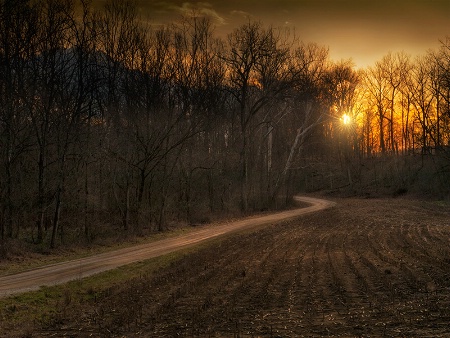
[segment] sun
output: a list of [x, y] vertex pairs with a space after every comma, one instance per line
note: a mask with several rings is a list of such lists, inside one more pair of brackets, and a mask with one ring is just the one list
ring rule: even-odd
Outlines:
[[344, 114], [341, 119], [343, 123], [343, 124], [347, 125], [351, 123], [351, 118], [348, 114]]

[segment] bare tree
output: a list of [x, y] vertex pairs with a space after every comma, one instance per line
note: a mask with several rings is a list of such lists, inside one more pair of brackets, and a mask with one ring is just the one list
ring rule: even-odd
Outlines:
[[377, 62], [374, 67], [369, 67], [367, 71], [364, 74], [364, 80], [367, 91], [370, 95], [368, 96], [369, 102], [369, 108], [376, 112], [378, 123], [378, 130], [379, 148], [384, 155], [387, 151], [385, 134], [386, 132], [385, 124], [385, 120], [387, 120], [386, 111], [387, 103], [385, 98], [388, 97], [389, 87], [388, 83], [383, 75], [383, 70], [380, 62]]
[[357, 113], [354, 109], [356, 105], [357, 93], [356, 89], [359, 82], [359, 76], [353, 69], [353, 65], [351, 61], [343, 61], [331, 65], [324, 75], [324, 86], [328, 98], [327, 103], [330, 108], [330, 117], [329, 121], [330, 130], [328, 133], [335, 142], [329, 142], [332, 147], [334, 144], [334, 152], [338, 151], [341, 169], [348, 178], [348, 183], [351, 187], [353, 182], [351, 169], [353, 156], [359, 154], [359, 141], [357, 136], [355, 135], [357, 122], [356, 121]]
[[436, 141], [438, 148], [450, 142], [449, 132], [450, 110], [450, 38], [447, 38], [447, 40], [442, 42], [440, 49], [436, 52], [430, 51], [427, 56], [431, 64], [430, 69], [431, 73], [432, 87], [436, 102]]
[[34, 54], [34, 49], [37, 25], [36, 7], [28, 1], [5, 1], [0, 1], [0, 150], [1, 173], [0, 178], [0, 195], [1, 203], [0, 219], [1, 239], [13, 236], [13, 221], [18, 211], [18, 207], [21, 203], [15, 192], [19, 187], [20, 182], [17, 178], [17, 174], [20, 170], [20, 160], [25, 153], [30, 150], [30, 135], [25, 108], [23, 102], [20, 98], [19, 93], [23, 92], [23, 85], [26, 69], [25, 64]]
[[323, 82], [327, 64], [328, 50], [315, 44], [302, 44], [295, 49], [290, 57], [290, 66], [292, 74], [294, 74], [293, 81], [289, 84], [291, 88], [288, 110], [288, 114], [283, 120], [281, 132], [290, 136], [287, 142], [289, 152], [280, 161], [281, 165], [275, 178], [272, 194], [272, 203], [282, 187], [286, 187], [285, 197], [287, 202], [293, 193], [291, 189], [293, 177], [291, 175], [295, 168], [301, 168], [306, 163], [299, 163], [301, 157], [307, 140], [311, 135], [314, 129], [326, 121], [326, 114], [329, 109], [328, 104], [324, 99], [323, 86]]
[[414, 108], [415, 116], [415, 120], [420, 124], [420, 135], [417, 139], [423, 153], [431, 152], [432, 147], [436, 146], [436, 140], [433, 131], [436, 120], [434, 115], [436, 107], [435, 102], [435, 98], [433, 92], [430, 65], [426, 57], [417, 58], [415, 65], [409, 89], [412, 96], [412, 104]]
[[401, 93], [401, 90], [405, 83], [411, 67], [410, 66], [409, 57], [404, 53], [399, 53], [393, 54], [389, 53], [381, 60], [380, 65], [384, 77], [388, 82], [390, 88], [387, 93], [386, 99], [389, 105], [387, 108], [389, 112], [389, 117], [386, 118], [389, 123], [388, 133], [389, 131], [389, 147], [392, 152], [398, 153], [398, 143], [395, 136], [396, 124], [400, 119], [396, 111], [398, 107], [397, 103], [398, 101], [398, 97]]
[[252, 144], [251, 140], [253, 131], [263, 121], [268, 122], [267, 113], [257, 119], [255, 118], [268, 104], [285, 99], [297, 74], [293, 74], [293, 68], [288, 65], [291, 43], [283, 31], [276, 30], [272, 28], [264, 29], [259, 23], [250, 22], [237, 29], [228, 36], [228, 52], [224, 57], [228, 67], [229, 83], [230, 92], [236, 101], [241, 137], [240, 164], [241, 179], [240, 196], [241, 209], [245, 212], [248, 208], [249, 198], [253, 189], [250, 182], [252, 160], [250, 152]]

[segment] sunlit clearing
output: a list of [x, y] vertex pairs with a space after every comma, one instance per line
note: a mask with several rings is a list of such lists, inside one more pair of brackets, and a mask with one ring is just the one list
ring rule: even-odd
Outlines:
[[351, 117], [349, 115], [345, 114], [342, 117], [342, 122], [346, 125], [350, 124], [351, 122]]

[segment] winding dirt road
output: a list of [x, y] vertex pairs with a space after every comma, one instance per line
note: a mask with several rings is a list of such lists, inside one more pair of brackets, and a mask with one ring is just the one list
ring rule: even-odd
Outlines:
[[164, 255], [228, 233], [294, 218], [302, 215], [332, 207], [336, 204], [330, 201], [307, 197], [295, 197], [296, 201], [311, 204], [310, 206], [259, 217], [255, 217], [210, 227], [206, 227], [175, 238], [170, 238], [146, 244], [139, 245], [75, 260], [54, 264], [16, 274], [3, 276], [0, 277], [0, 298], [15, 294], [39, 289], [41, 286], [62, 284], [72, 280], [76, 280], [125, 265]]

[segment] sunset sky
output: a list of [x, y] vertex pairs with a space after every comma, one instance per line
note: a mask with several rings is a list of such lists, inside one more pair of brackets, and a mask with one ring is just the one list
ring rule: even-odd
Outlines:
[[330, 48], [330, 55], [333, 60], [352, 58], [357, 67], [367, 67], [389, 52], [404, 51], [412, 55], [423, 54], [430, 48], [436, 48], [450, 33], [450, 0], [444, 0], [248, 0], [215, 0], [195, 1], [173, 0], [136, 0], [142, 12], [154, 24], [166, 23], [190, 12], [194, 9], [213, 18], [216, 28], [216, 33], [224, 36], [239, 25], [248, 21], [248, 18], [260, 21], [267, 25], [295, 27], [296, 34], [304, 42], [315, 42]]

